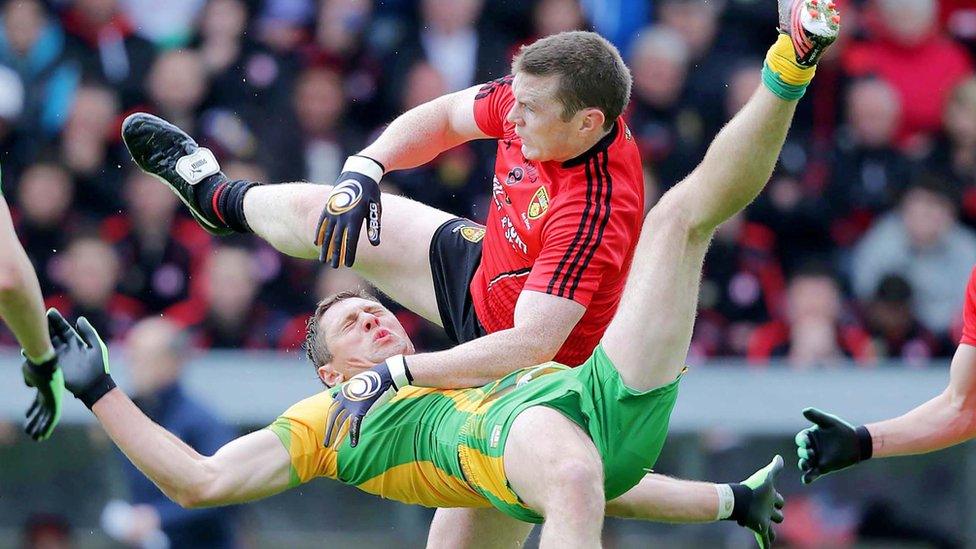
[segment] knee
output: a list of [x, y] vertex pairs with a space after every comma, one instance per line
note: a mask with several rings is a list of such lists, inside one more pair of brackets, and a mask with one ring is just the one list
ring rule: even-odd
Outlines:
[[579, 516], [603, 516], [605, 505], [604, 487], [602, 465], [598, 462], [591, 459], [573, 458], [564, 458], [551, 469], [549, 477], [549, 496], [546, 506], [546, 512], [570, 511]]

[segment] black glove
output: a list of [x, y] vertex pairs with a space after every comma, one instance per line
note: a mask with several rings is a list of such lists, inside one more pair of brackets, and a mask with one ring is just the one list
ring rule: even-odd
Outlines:
[[784, 498], [776, 489], [777, 478], [783, 467], [783, 458], [777, 454], [769, 464], [752, 475], [742, 483], [730, 485], [734, 495], [734, 508], [729, 519], [734, 520], [741, 526], [748, 528], [753, 532], [761, 549], [766, 549], [771, 546], [776, 536], [771, 523], [782, 523], [784, 518], [783, 514]]
[[116, 386], [110, 374], [108, 352], [104, 343], [85, 317], [79, 318], [74, 328], [66, 321], [56, 309], [50, 309], [47, 315], [51, 339], [58, 357], [59, 364], [63, 374], [65, 387], [90, 409], [99, 399]]
[[351, 448], [358, 445], [362, 420], [376, 407], [390, 400], [400, 388], [407, 386], [413, 381], [402, 355], [396, 355], [369, 370], [359, 373], [343, 384], [338, 392], [334, 394], [327, 421], [327, 429], [323, 443], [325, 447], [337, 445], [342, 436], [343, 429], [348, 422]]
[[379, 184], [385, 169], [379, 162], [364, 156], [353, 155], [348, 158], [331, 193], [328, 197], [317, 227], [315, 244], [320, 247], [319, 261], [329, 262], [333, 268], [338, 268], [340, 264], [350, 267], [354, 264], [359, 237], [364, 221], [367, 221], [367, 238], [374, 247], [380, 244], [381, 195]]
[[62, 397], [64, 388], [63, 375], [58, 366], [57, 354], [41, 364], [35, 364], [26, 358], [21, 368], [26, 386], [36, 388], [36, 395], [32, 404], [26, 413], [25, 431], [34, 441], [42, 441], [50, 437], [60, 418], [62, 409]]
[[801, 481], [805, 484], [809, 484], [821, 476], [843, 469], [870, 458], [873, 450], [871, 434], [864, 426], [856, 427], [836, 416], [825, 413], [815, 408], [805, 408], [803, 412], [804, 417], [815, 424], [799, 432], [795, 438], [799, 458], [798, 466], [802, 473]]

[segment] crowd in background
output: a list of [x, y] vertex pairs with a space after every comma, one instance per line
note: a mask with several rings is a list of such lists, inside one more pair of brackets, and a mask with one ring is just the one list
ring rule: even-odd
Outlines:
[[[17, 231], [37, 270], [47, 302], [69, 316], [86, 315], [107, 338], [120, 339], [138, 319], [160, 313], [188, 328], [202, 348], [297, 349], [307, 318], [318, 298], [363, 283], [354, 273], [283, 256], [253, 237], [213, 239], [195, 224], [169, 189], [134, 168], [118, 136], [123, 117], [138, 110], [153, 112], [183, 127], [217, 154], [228, 176], [268, 182], [301, 181], [332, 183], [346, 156], [366, 145], [396, 114], [445, 93], [503, 76], [518, 45], [563, 30], [594, 29], [617, 44], [634, 75], [633, 98], [625, 116], [642, 152], [649, 207], [699, 162], [716, 131], [743, 105], [759, 82], [763, 54], [775, 38], [776, 14], [769, 3], [746, 0], [540, 0], [534, 1], [422, 0], [5, 0], [0, 9], [0, 155], [4, 193], [14, 212]], [[735, 356], [759, 363], [782, 356], [799, 365], [849, 358], [867, 366], [889, 357], [918, 361], [951, 355], [958, 337], [965, 286], [976, 260], [976, 91], [976, 5], [966, 0], [839, 0], [845, 32], [824, 60], [800, 108], [773, 179], [755, 205], [720, 229], [708, 258], [692, 352], [694, 358]], [[384, 187], [461, 216], [483, 219], [490, 189], [495, 143], [477, 142], [446, 152], [428, 165], [387, 175]], [[421, 350], [445, 346], [441, 331], [403, 309], [395, 309]], [[0, 344], [13, 344], [10, 334], [1, 333]]]

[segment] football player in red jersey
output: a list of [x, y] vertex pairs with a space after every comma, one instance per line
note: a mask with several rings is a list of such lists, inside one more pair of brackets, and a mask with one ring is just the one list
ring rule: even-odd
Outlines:
[[814, 424], [796, 435], [802, 482], [808, 484], [821, 476], [849, 467], [867, 459], [920, 454], [936, 451], [976, 438], [976, 269], [973, 269], [966, 291], [963, 313], [963, 327], [960, 343], [951, 361], [948, 386], [941, 394], [901, 416], [871, 424], [856, 426], [836, 416], [814, 408], [806, 408], [802, 414]]

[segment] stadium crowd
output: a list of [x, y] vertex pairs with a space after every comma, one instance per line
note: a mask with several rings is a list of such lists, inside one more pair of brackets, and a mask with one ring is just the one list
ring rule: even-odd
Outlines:
[[[203, 348], [296, 349], [303, 339], [304, 323], [319, 297], [362, 284], [355, 274], [281, 256], [256, 238], [213, 239], [193, 222], [169, 189], [134, 168], [119, 137], [122, 118], [138, 109], [158, 114], [183, 127], [216, 153], [229, 177], [271, 182], [294, 181], [333, 182], [346, 156], [365, 146], [396, 114], [442, 94], [505, 75], [518, 45], [566, 29], [593, 29], [613, 40], [632, 69], [635, 87], [626, 117], [643, 154], [648, 210], [655, 198], [694, 168], [717, 130], [746, 100], [760, 80], [761, 57], [775, 32], [775, 14], [763, 3], [746, 0], [552, 0], [493, 2], [469, 0], [4, 0], [0, 9], [0, 154], [4, 192], [15, 213], [18, 233], [36, 267], [45, 296], [67, 316], [86, 315], [103, 335], [117, 340], [141, 318], [162, 313], [190, 329]], [[723, 226], [708, 257], [693, 351], [695, 357], [745, 357], [758, 364], [780, 356], [799, 366], [847, 357], [867, 366], [889, 357], [921, 362], [953, 353], [961, 324], [962, 292], [976, 259], [976, 5], [966, 0], [836, 0], [844, 14], [843, 42], [830, 50], [801, 107], [772, 183], [748, 212]], [[445, 153], [427, 166], [388, 175], [385, 188], [462, 216], [483, 220], [491, 186], [494, 143], [473, 143]], [[438, 328], [399, 308], [397, 314], [421, 349], [436, 349], [448, 343]], [[0, 345], [14, 343], [9, 333], [0, 331]]]

